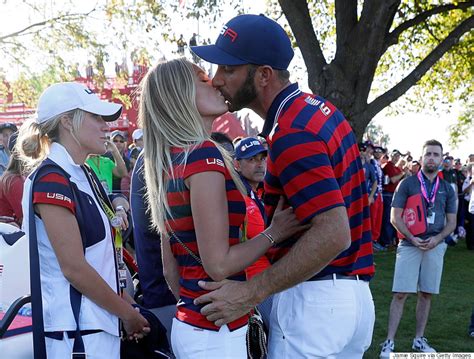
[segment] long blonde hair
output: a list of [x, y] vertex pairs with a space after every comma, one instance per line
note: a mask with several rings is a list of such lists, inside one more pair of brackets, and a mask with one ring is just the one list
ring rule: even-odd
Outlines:
[[78, 141], [75, 135], [79, 129], [85, 117], [85, 111], [78, 109], [57, 115], [42, 123], [38, 123], [35, 118], [29, 118], [20, 128], [16, 148], [25, 167], [25, 170], [29, 172], [35, 169], [47, 156], [52, 142], [59, 142], [59, 128], [60, 120], [65, 117], [72, 119], [72, 129], [71, 134], [76, 141]]
[[[165, 222], [167, 217], [173, 217], [167, 199], [167, 180], [175, 177], [170, 149], [175, 147], [184, 149], [184, 155], [181, 159], [181, 164], [186, 165], [187, 157], [193, 148], [210, 139], [204, 127], [203, 121], [196, 105], [195, 74], [192, 63], [183, 58], [160, 63], [150, 70], [142, 81], [141, 86], [139, 113], [139, 123], [144, 131], [144, 158], [145, 178], [147, 189], [147, 200], [153, 227], [162, 234], [166, 233]], [[214, 142], [222, 154], [226, 165], [239, 191], [245, 195], [245, 188], [238, 175], [233, 168], [231, 157], [221, 146]]]

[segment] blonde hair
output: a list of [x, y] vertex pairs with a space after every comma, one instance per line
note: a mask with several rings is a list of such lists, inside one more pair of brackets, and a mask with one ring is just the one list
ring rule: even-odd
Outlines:
[[[139, 123], [144, 131], [144, 162], [148, 209], [151, 214], [152, 224], [155, 229], [163, 234], [167, 233], [165, 222], [167, 217], [173, 218], [167, 199], [167, 180], [175, 177], [170, 151], [171, 147], [184, 148], [184, 156], [180, 157], [181, 165], [186, 165], [188, 156], [192, 149], [204, 142], [210, 140], [196, 105], [195, 74], [192, 63], [182, 58], [160, 63], [150, 70], [141, 82], [141, 89], [139, 111]], [[238, 175], [233, 168], [231, 156], [218, 144], [213, 141], [220, 151], [224, 159], [225, 164], [231, 175], [238, 189], [245, 195], [245, 188]]]
[[2, 189], [4, 196], [10, 191], [12, 182], [14, 178], [19, 176], [23, 176], [25, 172], [24, 169], [24, 165], [15, 146], [12, 151], [7, 167], [3, 174], [0, 177], [0, 182], [2, 185]]
[[59, 128], [60, 120], [65, 117], [72, 119], [72, 129], [71, 134], [78, 143], [77, 137], [75, 136], [81, 125], [85, 116], [85, 112], [79, 109], [75, 109], [55, 116], [42, 123], [38, 123], [35, 118], [28, 119], [20, 128], [18, 137], [16, 147], [24, 164], [26, 172], [33, 170], [47, 157], [52, 142], [59, 142]]

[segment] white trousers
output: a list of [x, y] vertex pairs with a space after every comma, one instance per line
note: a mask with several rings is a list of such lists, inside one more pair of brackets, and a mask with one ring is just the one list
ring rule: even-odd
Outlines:
[[272, 310], [270, 318], [269, 359], [323, 358], [352, 359], [362, 358], [363, 354], [369, 347], [371, 343], [375, 319], [375, 312], [374, 305], [368, 282], [360, 280], [336, 279], [304, 282], [274, 296]]
[[171, 338], [173, 352], [178, 359], [212, 359], [210, 358], [223, 359], [229, 358], [236, 359], [247, 359], [246, 344], [246, 335], [247, 325], [231, 332], [226, 325], [222, 326], [219, 331], [214, 331], [198, 328], [182, 322], [176, 319], [173, 319]]
[[[82, 336], [87, 356], [88, 359], [120, 359], [120, 339], [118, 336], [114, 336], [106, 332], [98, 332], [100, 333], [90, 334]], [[49, 338], [46, 338], [46, 350], [48, 359], [66, 359], [71, 358], [71, 355], [73, 347], [74, 339], [69, 339], [66, 334], [65, 334], [62, 340], [58, 340]]]

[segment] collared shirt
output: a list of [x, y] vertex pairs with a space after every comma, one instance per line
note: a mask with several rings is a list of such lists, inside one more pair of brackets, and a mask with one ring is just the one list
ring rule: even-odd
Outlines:
[[[267, 173], [265, 179], [265, 195], [264, 200], [268, 216], [271, 218], [281, 195], [285, 197], [288, 205], [292, 206], [298, 219], [306, 224], [315, 216], [336, 207], [342, 206], [346, 208], [351, 230], [351, 246], [320, 272], [315, 277], [336, 273], [365, 276], [368, 280], [374, 273], [370, 223], [370, 213], [367, 192], [362, 165], [356, 139], [349, 124], [339, 110], [332, 104], [323, 98], [300, 91], [297, 84], [292, 84], [279, 93], [269, 109], [262, 133], [267, 139], [269, 146], [269, 155], [267, 159]], [[271, 259], [275, 261], [284, 256], [299, 237], [294, 237], [271, 249]]]
[[[24, 228], [27, 236], [30, 231], [28, 222], [30, 205], [30, 195], [33, 190], [33, 203], [44, 203], [61, 206], [68, 209], [74, 214], [80, 209], [85, 223], [77, 223], [83, 230], [85, 237], [85, 259], [113, 290], [118, 293], [117, 273], [114, 259], [115, 253], [109, 221], [97, 200], [87, 178], [83, 168], [75, 163], [65, 148], [57, 143], [52, 143], [48, 158], [64, 170], [69, 177], [67, 178], [60, 172], [50, 171], [37, 176], [33, 184], [30, 176], [25, 182], [22, 204], [24, 216]], [[76, 324], [72, 311], [70, 300], [70, 283], [64, 276], [53, 248], [51, 244], [42, 219], [35, 215], [35, 219], [40, 263], [40, 274], [43, 302], [43, 315], [45, 331], [67, 331], [76, 329]], [[119, 322], [117, 317], [95, 303], [83, 295], [79, 322], [81, 330], [92, 330], [101, 329], [113, 335], [119, 336]], [[77, 202], [74, 200], [73, 191], [75, 191]]]
[[[167, 190], [167, 197], [172, 217], [167, 219], [166, 225], [175, 233], [170, 235], [170, 243], [172, 252], [178, 263], [180, 276], [180, 300], [177, 306], [176, 318], [193, 326], [216, 331], [220, 329], [214, 323], [207, 320], [205, 316], [200, 313], [203, 305], [196, 306], [192, 301], [205, 292], [198, 286], [198, 281], [202, 280], [207, 281], [211, 280], [201, 264], [176, 240], [175, 236], [179, 238], [194, 254], [200, 257], [191, 209], [190, 192], [184, 181], [192, 175], [203, 172], [219, 172], [225, 176], [226, 195], [228, 207], [229, 241], [230, 246], [240, 243], [240, 231], [246, 215], [246, 205], [243, 197], [237, 188], [224, 162], [222, 155], [213, 142], [205, 141], [190, 151], [186, 160], [186, 166], [182, 164], [185, 149], [179, 148], [172, 148], [171, 152], [174, 169], [174, 179], [168, 179]], [[242, 327], [248, 323], [248, 317], [244, 316], [227, 324], [231, 331]], [[231, 275], [228, 279], [243, 281], [246, 279], [244, 271]]]
[[[433, 209], [432, 209], [435, 214], [435, 218], [434, 223], [428, 224], [426, 232], [418, 236], [422, 239], [427, 239], [432, 236], [439, 234], [444, 229], [446, 221], [446, 214], [454, 214], [457, 212], [456, 199], [457, 198], [454, 191], [451, 186], [447, 181], [440, 179], [439, 187], [436, 193]], [[417, 176], [410, 176], [401, 181], [394, 194], [392, 202], [392, 207], [397, 208], [405, 208], [405, 205], [408, 198], [416, 194], [421, 194], [421, 186], [420, 181]], [[430, 182], [422, 172], [425, 180], [427, 193], [431, 193], [434, 182]], [[400, 245], [412, 246], [411, 242], [407, 240], [400, 241]], [[426, 210], [426, 200], [422, 199], [424, 204]]]
[[[246, 178], [241, 175], [240, 176], [247, 190], [247, 195], [245, 198], [247, 218], [246, 223], [247, 224], [246, 231], [247, 239], [251, 239], [265, 230], [265, 222], [266, 216], [263, 203], [260, 195], [253, 190]], [[266, 255], [263, 255], [254, 263], [245, 269], [245, 272], [248, 280], [260, 273], [269, 267], [270, 263]]]
[[[391, 161], [387, 161], [382, 167], [383, 173], [390, 178], [401, 174], [403, 171], [398, 167]], [[384, 185], [383, 190], [386, 192], [392, 193], [396, 191], [395, 190], [401, 179], [398, 181], [394, 183], [389, 179], [388, 184]]]

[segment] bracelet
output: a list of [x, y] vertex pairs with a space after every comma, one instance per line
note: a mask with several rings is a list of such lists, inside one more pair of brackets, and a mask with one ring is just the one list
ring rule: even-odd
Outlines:
[[276, 241], [275, 240], [270, 234], [265, 232], [261, 232], [262, 235], [268, 239], [272, 246], [275, 246], [276, 245]]

